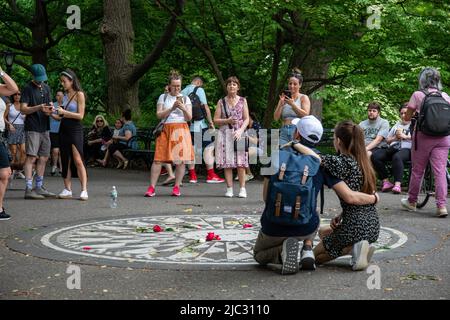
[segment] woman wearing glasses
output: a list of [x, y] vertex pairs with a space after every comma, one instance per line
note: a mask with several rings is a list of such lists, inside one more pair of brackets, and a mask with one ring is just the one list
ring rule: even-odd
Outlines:
[[57, 196], [62, 199], [72, 198], [72, 186], [71, 177], [79, 177], [81, 186], [80, 200], [88, 200], [87, 183], [87, 175], [83, 157], [83, 127], [81, 122], [84, 117], [85, 111], [85, 95], [81, 88], [80, 83], [75, 73], [72, 70], [68, 69], [60, 73], [60, 81], [66, 93], [63, 100], [63, 105], [58, 107], [57, 111], [58, 115], [51, 114], [53, 118], [61, 119], [59, 135], [60, 134], [61, 151], [62, 173], [65, 189]]
[[103, 157], [103, 151], [105, 151], [107, 147], [107, 142], [111, 140], [112, 134], [107, 121], [103, 115], [97, 115], [93, 123], [92, 128], [87, 137], [86, 152], [86, 159], [88, 163], [92, 159], [99, 159]]
[[[6, 127], [9, 132], [7, 141], [12, 158], [11, 166], [14, 168], [22, 168], [26, 158], [25, 145], [24, 123], [25, 119], [25, 115], [20, 112], [20, 103], [21, 93], [17, 91], [11, 98], [12, 103], [6, 107], [4, 118]], [[16, 170], [14, 173], [14, 177], [25, 179], [25, 177], [22, 171]]]

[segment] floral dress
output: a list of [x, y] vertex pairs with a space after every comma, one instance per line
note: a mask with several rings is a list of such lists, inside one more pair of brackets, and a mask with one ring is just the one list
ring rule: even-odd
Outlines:
[[[227, 104], [227, 110], [228, 116], [238, 120], [237, 124], [233, 125], [233, 129], [230, 129], [228, 124], [223, 125], [219, 128], [216, 140], [215, 154], [217, 167], [220, 168], [248, 168], [248, 152], [240, 149], [237, 151], [234, 150], [235, 146], [233, 138], [234, 132], [240, 128], [241, 128], [244, 121], [243, 117], [245, 100], [242, 96], [234, 107], [232, 107]], [[224, 110], [224, 106], [222, 106], [222, 118], [226, 118]], [[241, 140], [245, 139], [246, 131], [241, 135]]]
[[[379, 235], [380, 227], [379, 220], [375, 205], [352, 205], [345, 203], [341, 198], [342, 216], [341, 222], [331, 234], [323, 238], [323, 243], [324, 247], [330, 256], [334, 259], [342, 255], [342, 250], [362, 240], [366, 240], [370, 243], [377, 241]], [[324, 155], [322, 158], [322, 165], [329, 173], [345, 182], [354, 191], [360, 191], [363, 184], [363, 176], [360, 168], [356, 160], [351, 157], [344, 155]]]

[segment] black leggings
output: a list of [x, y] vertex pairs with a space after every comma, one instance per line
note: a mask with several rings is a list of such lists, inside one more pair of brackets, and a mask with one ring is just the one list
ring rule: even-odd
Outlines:
[[394, 178], [394, 182], [402, 182], [403, 173], [404, 169], [404, 162], [410, 161], [411, 157], [411, 150], [408, 148], [398, 149], [390, 147], [388, 148], [381, 148], [377, 149], [372, 153], [371, 160], [373, 164], [375, 170], [378, 176], [382, 180], [388, 178], [389, 174], [386, 168], [386, 162], [392, 160], [392, 169]]

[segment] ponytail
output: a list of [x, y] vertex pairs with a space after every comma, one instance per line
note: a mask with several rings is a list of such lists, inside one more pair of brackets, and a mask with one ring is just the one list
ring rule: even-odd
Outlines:
[[376, 191], [376, 178], [374, 170], [366, 150], [364, 142], [364, 133], [362, 129], [351, 121], [344, 121], [337, 125], [335, 132], [336, 136], [343, 142], [345, 148], [348, 152], [357, 162], [361, 170], [363, 178], [363, 183], [361, 191], [368, 194], [371, 194]]
[[371, 162], [368, 156], [367, 151], [365, 147], [364, 140], [364, 133], [362, 129], [358, 125], [354, 125], [353, 136], [354, 152], [355, 158], [358, 163], [361, 169], [363, 177], [363, 181], [362, 192], [369, 194], [371, 194], [376, 191], [376, 178], [374, 170]]

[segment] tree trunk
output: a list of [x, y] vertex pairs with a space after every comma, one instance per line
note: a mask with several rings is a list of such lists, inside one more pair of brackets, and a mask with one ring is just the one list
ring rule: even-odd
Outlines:
[[[325, 62], [321, 57], [321, 52], [323, 52], [323, 48], [318, 50], [313, 50], [306, 62], [302, 67], [303, 76], [305, 80], [312, 79], [327, 79], [328, 77], [329, 63]], [[302, 87], [301, 91], [309, 96], [311, 103], [311, 114], [322, 120], [323, 99], [315, 99], [311, 97], [311, 94], [320, 90], [320, 88], [315, 87], [320, 84], [318, 81], [305, 81]]]
[[138, 109], [139, 104], [138, 95], [139, 82], [137, 81], [131, 84], [126, 81], [134, 66], [132, 61], [134, 52], [134, 32], [132, 22], [130, 1], [104, 0], [104, 18], [100, 30], [102, 38], [104, 50], [106, 67], [108, 95], [108, 101], [107, 110], [114, 114], [118, 114], [125, 109], [130, 108], [134, 110]]
[[33, 42], [31, 50], [33, 64], [41, 64], [47, 66], [48, 61], [47, 56], [46, 42], [47, 30], [47, 26], [48, 24], [46, 10], [45, 6], [45, 2], [40, 0], [35, 0], [35, 13], [31, 29]]
[[283, 44], [283, 35], [281, 30], [278, 30], [276, 36], [276, 42], [274, 50], [274, 55], [272, 64], [271, 77], [269, 85], [269, 89], [267, 101], [267, 108], [264, 116], [263, 125], [264, 128], [270, 128], [273, 120], [273, 115], [275, 107], [278, 101], [277, 96], [278, 98], [277, 92], [279, 67], [281, 59], [281, 52]]

